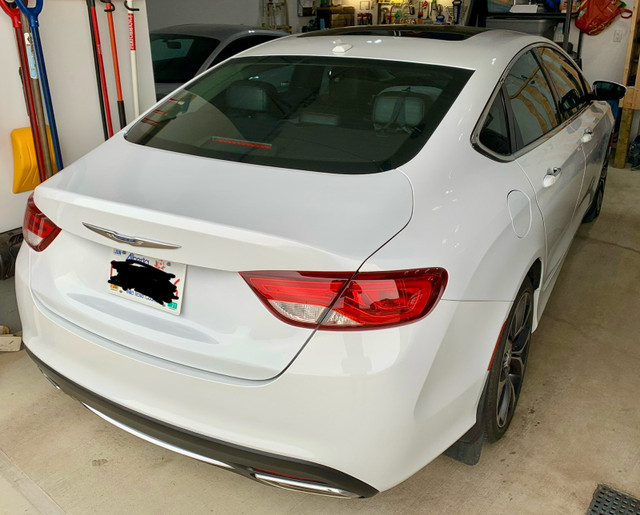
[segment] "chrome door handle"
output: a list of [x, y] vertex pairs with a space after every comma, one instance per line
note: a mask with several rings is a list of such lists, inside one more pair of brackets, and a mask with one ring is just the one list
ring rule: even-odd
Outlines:
[[589, 128], [588, 128], [584, 130], [583, 137], [581, 138], [581, 142], [583, 143], [587, 143], [591, 141], [593, 137], [593, 130]]
[[562, 171], [562, 167], [554, 167], [548, 169], [546, 174], [543, 180], [543, 186], [546, 188], [551, 186], [557, 181], [560, 176]]

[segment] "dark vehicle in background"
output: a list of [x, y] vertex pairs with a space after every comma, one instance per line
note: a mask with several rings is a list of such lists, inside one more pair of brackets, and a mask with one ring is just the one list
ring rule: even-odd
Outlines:
[[286, 32], [239, 25], [207, 24], [187, 24], [167, 27], [153, 31], [150, 36], [156, 96], [159, 100], [198, 74], [240, 52], [262, 43], [287, 35]]

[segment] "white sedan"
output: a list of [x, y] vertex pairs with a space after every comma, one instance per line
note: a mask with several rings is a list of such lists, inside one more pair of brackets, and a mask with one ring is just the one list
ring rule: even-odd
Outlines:
[[483, 440], [497, 441], [509, 427], [522, 388], [530, 342], [579, 224], [597, 217], [602, 202], [613, 121], [606, 99], [621, 98], [624, 87], [603, 81], [591, 88], [571, 59], [549, 40], [513, 32], [422, 26], [341, 29], [279, 39], [244, 52], [197, 77], [123, 131], [37, 188], [25, 214], [24, 243], [17, 262], [16, 286], [25, 346], [49, 380], [110, 422], [149, 441], [273, 486], [340, 497], [368, 497], [399, 484], [443, 452], [470, 465], [478, 460]]

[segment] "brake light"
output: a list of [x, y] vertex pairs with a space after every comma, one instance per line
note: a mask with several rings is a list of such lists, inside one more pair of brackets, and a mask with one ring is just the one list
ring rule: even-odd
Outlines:
[[433, 309], [445, 290], [448, 274], [442, 267], [385, 272], [372, 272], [350, 273], [270, 271], [240, 273], [262, 301], [273, 314], [288, 324], [325, 330], [359, 330], [386, 327], [409, 323], [425, 316]]
[[45, 250], [60, 232], [60, 228], [58, 227], [37, 208], [33, 199], [33, 193], [28, 198], [23, 225], [23, 237], [27, 244], [33, 249], [38, 252]]

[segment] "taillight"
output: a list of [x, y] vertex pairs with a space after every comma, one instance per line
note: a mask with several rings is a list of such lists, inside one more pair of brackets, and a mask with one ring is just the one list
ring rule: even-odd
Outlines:
[[434, 307], [442, 295], [447, 283], [447, 273], [442, 267], [385, 272], [346, 273], [273, 271], [245, 272], [241, 275], [272, 313], [285, 322], [302, 327], [317, 327], [324, 330], [350, 330], [378, 328], [404, 324], [426, 316]]
[[33, 193], [28, 198], [23, 225], [23, 237], [27, 244], [33, 249], [38, 252], [45, 250], [60, 232], [59, 228], [37, 208], [33, 199]]

